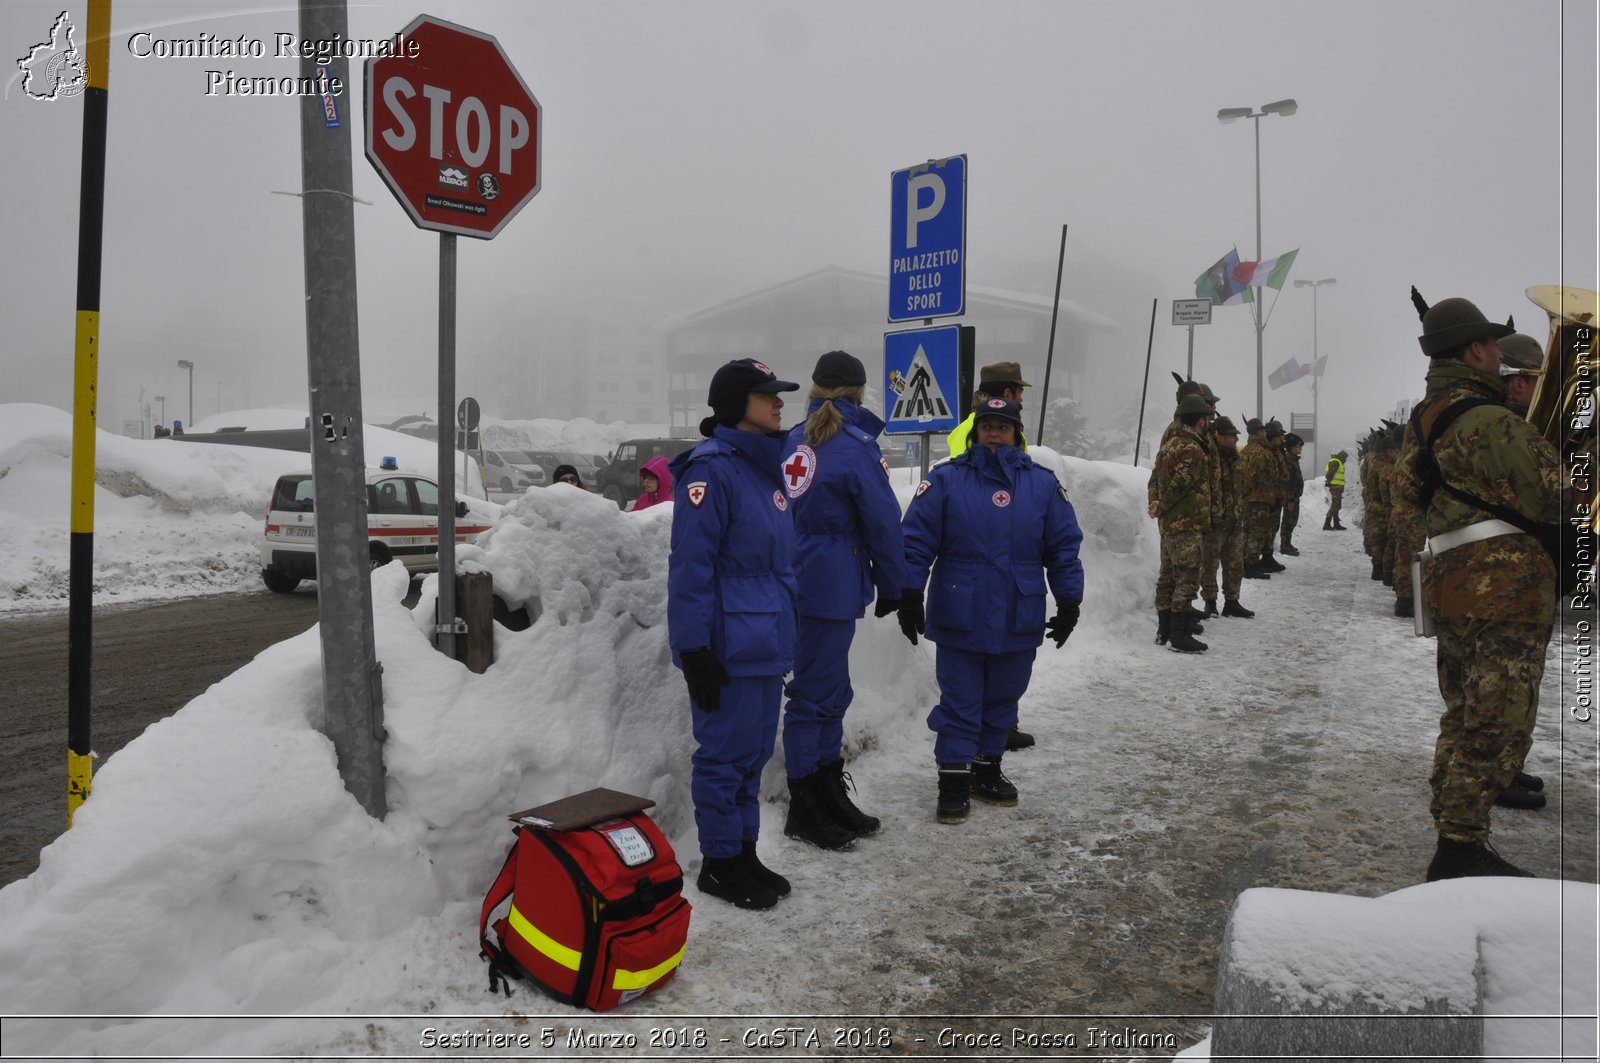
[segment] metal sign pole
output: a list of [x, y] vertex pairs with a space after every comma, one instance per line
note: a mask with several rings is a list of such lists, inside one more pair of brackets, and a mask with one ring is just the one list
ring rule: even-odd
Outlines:
[[1194, 342], [1194, 324], [1187, 325], [1187, 341], [1188, 347], [1187, 354], [1186, 379], [1193, 380]]
[[438, 341], [438, 472], [439, 476], [438, 523], [438, 588], [436, 610], [436, 647], [447, 656], [454, 657], [456, 625], [455, 589], [455, 482], [453, 454], [455, 431], [455, 366], [457, 251], [455, 233], [440, 232]]

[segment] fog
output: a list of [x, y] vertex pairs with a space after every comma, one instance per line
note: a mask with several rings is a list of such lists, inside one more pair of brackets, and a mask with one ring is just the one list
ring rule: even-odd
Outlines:
[[[1194, 279], [1230, 248], [1257, 257], [1253, 123], [1218, 124], [1216, 110], [1296, 98], [1299, 113], [1260, 119], [1262, 256], [1300, 249], [1294, 279], [1338, 278], [1317, 296], [1317, 349], [1330, 357], [1320, 399], [1324, 453], [1423, 390], [1411, 284], [1431, 300], [1459, 294], [1543, 340], [1545, 317], [1523, 294], [1536, 283], [1596, 284], [1594, 5], [1571, 0], [1310, 4], [918, 0], [437, 2], [427, 12], [495, 35], [543, 106], [543, 189], [494, 241], [460, 240], [458, 394], [481, 394], [486, 414], [532, 416], [501, 386], [508, 363], [572, 356], [557, 341], [529, 339], [539, 320], [640, 330], [731, 289], [776, 283], [829, 265], [884, 273], [888, 257], [889, 173], [929, 158], [968, 155], [967, 283], [1050, 295], [1062, 224], [1070, 225], [1062, 296], [1120, 324], [1105, 346], [1104, 395], [1073, 396], [1104, 418], [1137, 406], [1152, 300], [1158, 300], [1149, 394], [1158, 421], [1171, 405], [1171, 371], [1185, 369], [1186, 330], [1170, 326], [1170, 299], [1194, 297]], [[300, 199], [300, 177], [298, 100], [206, 94], [208, 68], [250, 76], [293, 76], [294, 60], [271, 58], [274, 34], [299, 30], [296, 8], [249, 3], [174, 4], [116, 0], [111, 51], [99, 424], [116, 432], [159, 393], [168, 419], [189, 415], [186, 359], [193, 361], [194, 415], [306, 401]], [[0, 399], [71, 407], [82, 99], [29, 99], [14, 61], [48, 36], [60, 4], [8, 2], [0, 27], [7, 67], [0, 121], [7, 165], [0, 177]], [[345, 103], [353, 128], [362, 374], [368, 418], [434, 409], [438, 235], [415, 228], [360, 152], [361, 64], [353, 61]], [[1254, 412], [1255, 339], [1247, 308], [1222, 306], [1195, 334], [1195, 374], [1222, 395], [1225, 413]], [[1263, 369], [1313, 358], [1312, 290], [1288, 286], [1270, 296]], [[159, 38], [247, 37], [267, 42], [267, 59], [139, 58], [127, 46], [140, 30]], [[420, 7], [382, 0], [350, 6], [349, 37], [382, 39], [405, 27]], [[1268, 415], [1311, 410], [1308, 381], [1265, 392]], [[80, 3], [67, 8], [84, 46], [88, 18]], [[793, 378], [810, 365], [776, 366]]]

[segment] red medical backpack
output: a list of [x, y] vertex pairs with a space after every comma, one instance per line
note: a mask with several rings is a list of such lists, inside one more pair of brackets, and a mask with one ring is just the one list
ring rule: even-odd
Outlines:
[[[682, 872], [671, 845], [644, 810], [654, 802], [603, 788], [510, 816], [517, 825], [515, 842], [482, 907], [479, 930], [481, 949], [490, 964], [491, 992], [509, 976], [529, 979], [565, 1003], [603, 1012], [659, 988], [672, 978], [684, 955], [691, 907], [682, 894]], [[509, 897], [509, 912], [492, 924], [498, 947], [487, 934], [492, 913]]]

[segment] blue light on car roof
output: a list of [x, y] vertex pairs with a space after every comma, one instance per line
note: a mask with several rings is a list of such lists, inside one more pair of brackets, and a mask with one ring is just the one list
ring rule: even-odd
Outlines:
[[383, 456], [380, 467], [385, 470], [398, 470], [397, 458], [394, 456]]

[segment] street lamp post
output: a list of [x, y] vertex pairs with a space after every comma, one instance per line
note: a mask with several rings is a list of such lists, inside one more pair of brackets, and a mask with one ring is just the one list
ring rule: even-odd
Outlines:
[[160, 404], [160, 418], [158, 423], [164, 425], [166, 421], [165, 416], [165, 395], [157, 395], [153, 398]]
[[[1297, 102], [1293, 99], [1284, 99], [1263, 105], [1258, 113], [1249, 107], [1220, 109], [1216, 114], [1220, 123], [1229, 124], [1240, 118], [1251, 118], [1255, 125], [1255, 198], [1256, 220], [1256, 261], [1260, 262], [1262, 255], [1261, 215], [1260, 136], [1259, 119], [1271, 113], [1287, 117], [1297, 112]], [[1256, 417], [1261, 418], [1263, 414], [1263, 340], [1264, 322], [1261, 285], [1256, 285], [1253, 310], [1256, 338], [1256, 390], [1257, 394]]]
[[1313, 281], [1296, 279], [1294, 287], [1311, 287], [1313, 294], [1313, 353], [1311, 362], [1313, 400], [1313, 468], [1319, 467], [1320, 421], [1318, 405], [1320, 389], [1320, 375], [1318, 371], [1319, 348], [1317, 322], [1317, 290], [1320, 286], [1336, 284], [1336, 278], [1329, 277]]
[[195, 363], [191, 360], [181, 359], [176, 363], [179, 367], [188, 370], [189, 397], [188, 408], [188, 428], [192, 431], [194, 418], [193, 393], [193, 372]]

